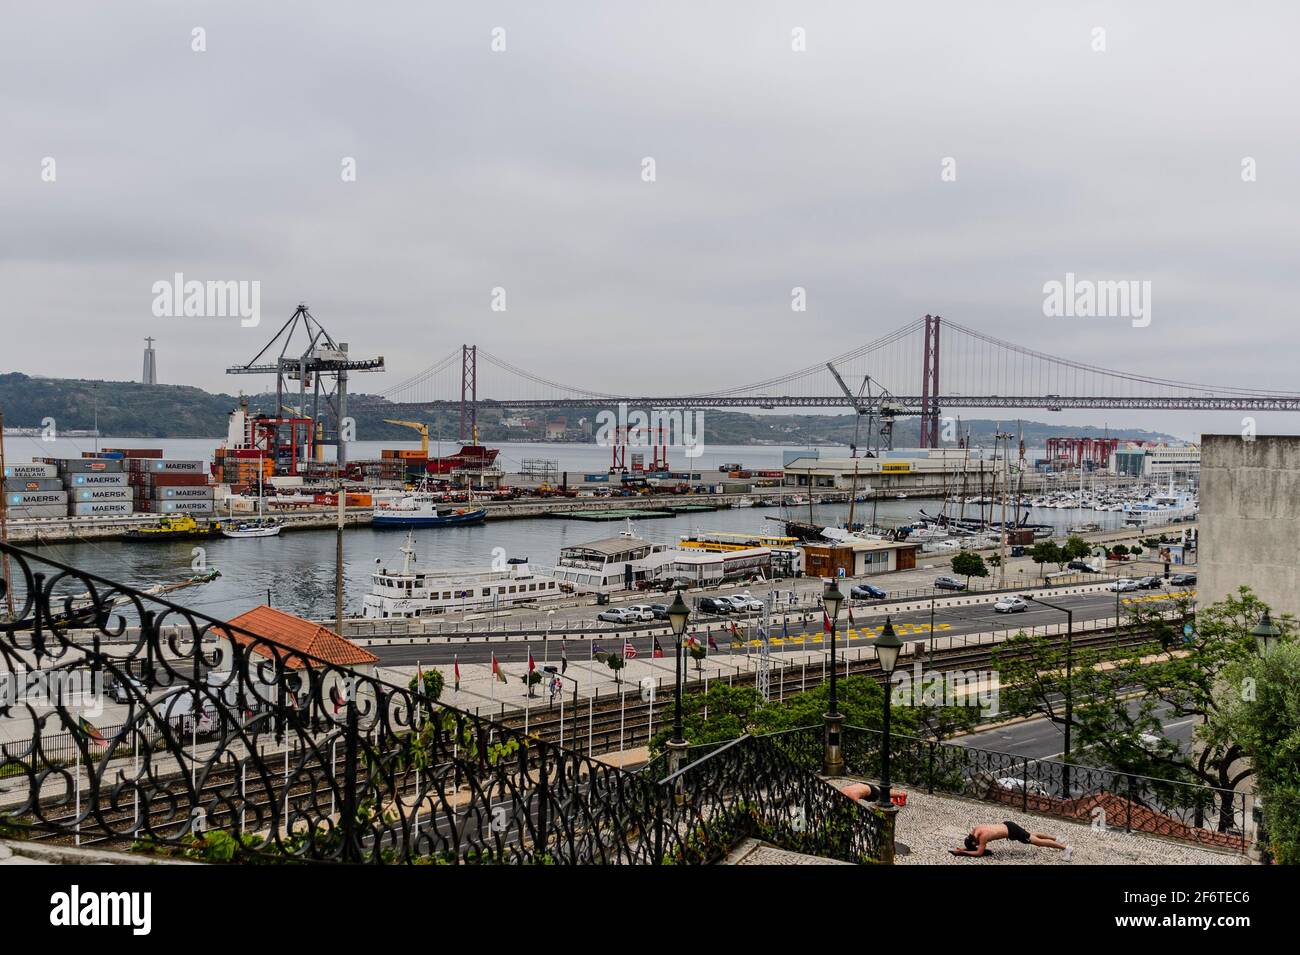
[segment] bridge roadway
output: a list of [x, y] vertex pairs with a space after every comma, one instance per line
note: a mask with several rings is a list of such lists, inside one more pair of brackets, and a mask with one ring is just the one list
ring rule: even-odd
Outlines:
[[[986, 395], [952, 394], [935, 398], [937, 409], [1033, 409], [1055, 411], [1070, 409], [1189, 410], [1208, 411], [1300, 411], [1300, 396], [1281, 394], [1226, 396], [1195, 394], [1160, 397], [1103, 397], [1083, 395]], [[782, 395], [778, 396], [592, 396], [568, 398], [501, 400], [479, 397], [477, 406], [517, 409], [548, 408], [587, 408], [621, 403], [633, 408], [657, 409], [854, 407], [854, 402], [844, 394], [813, 396]], [[902, 408], [894, 412], [895, 417], [922, 415], [922, 396], [908, 396], [891, 396], [890, 401]], [[454, 399], [401, 402], [430, 410], [459, 408], [461, 401]], [[877, 406], [871, 410], [878, 415], [881, 409]]]
[[[371, 645], [368, 649], [380, 657], [380, 666], [451, 665], [454, 655], [463, 663], [489, 664], [493, 652], [502, 663], [526, 661], [530, 648], [539, 667], [546, 656], [554, 664], [560, 659], [560, 638], [539, 633], [534, 642], [470, 639], [448, 643], [437, 637], [433, 643], [416, 638], [409, 643]], [[935, 607], [934, 633], [942, 637], [1065, 623], [1065, 614], [1030, 602], [1028, 611], [1012, 614], [997, 613], [990, 603]], [[653, 655], [653, 636], [623, 637], [618, 629], [564, 637], [571, 664], [588, 660], [592, 642], [606, 652], [620, 651], [625, 641], [631, 643], [640, 659]], [[1116, 616], [1116, 594], [1108, 590], [1095, 593], [1055, 597], [1044, 593], [1045, 598], [1074, 611], [1075, 624]], [[773, 650], [830, 648], [816, 619], [811, 624], [790, 624], [790, 638], [804, 637], [803, 642], [787, 642], [780, 624], [773, 628]], [[879, 634], [884, 621], [874, 614], [851, 626], [843, 613], [837, 630], [839, 647], [856, 647]], [[930, 614], [928, 609], [895, 614], [891, 620], [903, 641], [923, 641], [929, 636]], [[1172, 594], [1187, 593], [1176, 589], [1172, 591], [1142, 591], [1120, 594], [1121, 616], [1136, 598], [1145, 602], [1167, 602]], [[672, 653], [672, 637], [661, 620], [663, 631], [657, 638], [666, 655]], [[720, 653], [728, 653], [731, 640], [727, 634], [714, 634]], [[728, 617], [701, 616], [693, 619], [691, 625], [727, 621]], [[626, 633], [646, 629], [644, 625], [624, 627]]]

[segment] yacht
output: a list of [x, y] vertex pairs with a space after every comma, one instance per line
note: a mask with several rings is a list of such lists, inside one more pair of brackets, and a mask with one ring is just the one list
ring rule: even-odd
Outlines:
[[222, 526], [223, 537], [240, 539], [278, 536], [282, 528], [282, 523], [275, 518], [246, 521], [239, 521], [234, 524], [227, 523]]
[[415, 618], [465, 611], [502, 609], [513, 605], [560, 597], [564, 593], [555, 579], [530, 572], [527, 558], [511, 558], [504, 568], [475, 569], [465, 568], [439, 569], [422, 568], [417, 565], [412, 535], [409, 531], [404, 545], [400, 550], [404, 558], [400, 569], [392, 570], [382, 566], [382, 557], [375, 560], [380, 566], [372, 575], [371, 591], [363, 598], [363, 619]]

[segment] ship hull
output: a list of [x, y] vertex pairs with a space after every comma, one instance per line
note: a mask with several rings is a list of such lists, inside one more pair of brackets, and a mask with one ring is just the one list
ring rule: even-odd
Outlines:
[[376, 513], [372, 519], [372, 527], [420, 527], [465, 526], [485, 523], [486, 509], [480, 509], [460, 514], [438, 515], [416, 513], [406, 514], [399, 512], [384, 514]]

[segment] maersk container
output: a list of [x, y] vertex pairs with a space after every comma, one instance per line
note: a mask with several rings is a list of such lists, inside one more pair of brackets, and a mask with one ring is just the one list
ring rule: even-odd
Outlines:
[[584, 475], [584, 481], [589, 483], [608, 482], [609, 476], [607, 473], [601, 473], [597, 474], [588, 474]]
[[11, 478], [4, 481], [3, 490], [7, 492], [26, 492], [39, 491], [62, 490], [63, 486], [61, 479], [57, 477], [25, 478]]
[[154, 488], [152, 496], [155, 500], [212, 500], [214, 496], [214, 488], [207, 486], [164, 486]]
[[38, 491], [34, 492], [6, 492], [6, 503], [11, 507], [41, 506], [56, 505], [66, 508], [69, 494], [65, 491]]
[[67, 504], [54, 504], [52, 505], [35, 505], [24, 507], [9, 506], [7, 513], [8, 519], [15, 520], [41, 518], [58, 518], [67, 516]]
[[76, 502], [84, 502], [99, 501], [110, 502], [131, 501], [133, 497], [132, 489], [126, 486], [121, 487], [112, 487], [100, 488], [96, 487], [75, 489], [72, 493]]
[[70, 516], [127, 515], [134, 513], [133, 504], [129, 501], [120, 502], [112, 501], [93, 501], [95, 502], [73, 503], [70, 507]]
[[59, 471], [65, 474], [86, 473], [119, 473], [124, 471], [124, 460], [74, 458], [76, 459], [61, 459], [58, 464]]
[[207, 515], [215, 512], [215, 505], [213, 501], [154, 501], [150, 511], [157, 513], [187, 513], [193, 515]]
[[69, 487], [123, 487], [127, 485], [129, 474], [124, 473], [79, 473], [67, 474], [64, 479]]
[[23, 464], [5, 465], [4, 474], [4, 479], [17, 478], [52, 478], [58, 475], [57, 465], [51, 464], [34, 462], [29, 464]]
[[139, 462], [141, 470], [145, 470], [155, 473], [183, 473], [204, 472], [208, 469], [206, 462], [194, 460], [146, 459], [133, 459]]

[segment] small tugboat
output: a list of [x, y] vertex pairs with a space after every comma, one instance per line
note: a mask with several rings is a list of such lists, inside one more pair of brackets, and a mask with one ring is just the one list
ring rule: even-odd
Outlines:
[[429, 527], [478, 525], [484, 523], [486, 518], [486, 509], [442, 506], [434, 501], [407, 496], [395, 505], [375, 508], [372, 513], [372, 527]]
[[214, 537], [222, 532], [222, 523], [213, 521], [200, 524], [192, 517], [186, 514], [162, 516], [157, 524], [132, 529], [126, 533], [125, 539], [131, 541], [160, 541]]

